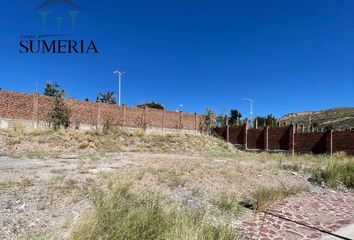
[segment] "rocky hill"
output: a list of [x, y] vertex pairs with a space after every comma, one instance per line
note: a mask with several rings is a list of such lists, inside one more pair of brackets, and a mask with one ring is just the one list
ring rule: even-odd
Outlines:
[[287, 123], [287, 124], [291, 123], [304, 124], [305, 126], [309, 125], [318, 124], [319, 127], [325, 127], [331, 125], [338, 130], [354, 128], [354, 108], [346, 107], [342, 107], [338, 108], [316, 111], [312, 111], [293, 113], [288, 114], [284, 116], [279, 120], [280, 124]]

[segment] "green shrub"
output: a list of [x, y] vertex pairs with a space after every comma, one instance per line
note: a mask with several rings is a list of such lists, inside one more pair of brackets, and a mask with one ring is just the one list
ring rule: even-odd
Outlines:
[[280, 165], [280, 169], [289, 171], [298, 172], [302, 171], [303, 167], [300, 165], [295, 163], [293, 164], [282, 164]]
[[307, 189], [298, 186], [288, 187], [287, 187], [283, 185], [279, 187], [261, 187], [254, 191], [250, 199], [247, 199], [243, 202], [251, 206], [251, 208], [257, 211], [262, 211], [272, 205], [275, 201], [283, 199], [287, 197], [293, 196]]
[[67, 107], [64, 101], [64, 97], [60, 95], [60, 96], [53, 97], [52, 101], [52, 107], [47, 117], [47, 121], [50, 127], [55, 131], [59, 130], [62, 127], [66, 128], [70, 127], [71, 121], [70, 123], [71, 109]]
[[226, 193], [221, 193], [221, 195], [220, 195], [213, 201], [214, 203], [220, 210], [234, 214], [236, 214], [240, 212], [240, 206], [237, 197], [234, 195], [233, 195]]

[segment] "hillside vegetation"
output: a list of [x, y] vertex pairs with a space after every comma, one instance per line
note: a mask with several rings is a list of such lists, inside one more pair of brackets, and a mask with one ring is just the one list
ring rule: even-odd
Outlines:
[[284, 116], [280, 119], [280, 123], [284, 123], [284, 122], [288, 123], [309, 125], [317, 123], [319, 127], [325, 127], [331, 124], [335, 129], [339, 130], [354, 128], [354, 108], [344, 107], [342, 108], [338, 108], [330, 109], [326, 110], [316, 111], [301, 112], [288, 114]]
[[230, 144], [216, 137], [204, 135], [195, 135], [179, 133], [173, 134], [145, 134], [142, 129], [138, 129], [132, 132], [128, 132], [118, 127], [113, 128], [108, 131], [94, 130], [86, 132], [74, 130], [62, 130], [58, 131], [44, 130], [27, 131], [21, 128], [17, 128], [7, 131], [0, 131], [0, 156], [21, 157], [21, 156], [32, 157], [57, 157], [67, 154], [72, 154], [82, 156], [102, 157], [103, 155], [124, 152], [140, 152], [163, 153], [203, 154], [231, 154], [238, 151]]

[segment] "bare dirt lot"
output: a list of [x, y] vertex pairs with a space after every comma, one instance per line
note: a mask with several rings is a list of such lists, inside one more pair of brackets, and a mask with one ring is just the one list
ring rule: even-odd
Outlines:
[[[52, 152], [48, 149], [35, 147], [42, 150], [40, 156], [26, 155], [23, 149], [31, 140], [14, 135], [8, 136], [3, 133], [3, 155], [0, 159], [0, 239], [60, 239], [71, 238], [73, 229], [77, 223], [95, 208], [95, 194], [101, 189], [108, 191], [107, 185], [113, 179], [129, 179], [135, 192], [149, 192], [166, 200], [167, 205], [185, 206], [189, 210], [203, 209], [212, 220], [217, 222], [227, 218], [233, 230], [245, 239], [316, 239], [326, 236], [333, 236], [337, 230], [354, 223], [354, 192], [342, 182], [330, 188], [326, 182], [316, 182], [312, 173], [306, 169], [320, 166], [325, 167], [326, 157], [298, 156], [294, 157], [281, 154], [251, 154], [230, 150], [228, 146], [224, 146], [217, 140], [206, 148], [214, 151], [208, 152], [198, 145], [201, 137], [187, 136], [188, 140], [195, 143], [195, 148], [180, 149], [186, 143], [175, 139], [173, 143], [165, 142], [165, 149], [175, 149], [164, 153], [153, 151], [160, 148], [156, 140], [142, 144], [143, 151], [139, 152], [126, 151], [97, 153], [101, 149], [87, 149], [90, 154], [72, 150], [76, 146], [73, 141], [65, 148], [60, 147], [54, 156], [43, 153]], [[35, 144], [46, 145], [54, 144], [37, 139]], [[337, 157], [351, 163], [353, 159], [342, 156]], [[94, 145], [98, 140], [87, 143]], [[15, 144], [13, 138], [17, 139]]]

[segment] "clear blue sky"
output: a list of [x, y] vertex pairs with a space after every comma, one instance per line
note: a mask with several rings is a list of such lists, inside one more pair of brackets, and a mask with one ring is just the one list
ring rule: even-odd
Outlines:
[[241, 101], [241, 97], [249, 97], [257, 100], [254, 111], [258, 115], [272, 113], [278, 116], [291, 112], [354, 105], [354, 0], [241, 0], [219, 1], [180, 0], [168, 1], [164, 0], [90, 1], [75, 0], [84, 8], [77, 20], [77, 29], [75, 39], [93, 39], [100, 53], [96, 55], [22, 55], [18, 53], [21, 33], [41, 34], [41, 17], [35, 9], [43, 0], [10, 0], [2, 2], [0, 18], [0, 87], [9, 90], [32, 93], [38, 80], [40, 93], [46, 81], [58, 82], [70, 96], [80, 99], [89, 98], [94, 101], [98, 91], [117, 90], [117, 82], [111, 72], [118, 69], [126, 72], [123, 84], [123, 102], [131, 106], [150, 100], [160, 101], [169, 109], [174, 110], [182, 103], [186, 112], [203, 112], [206, 107], [210, 107], [217, 112], [238, 108], [247, 116], [248, 106], [246, 102]]

